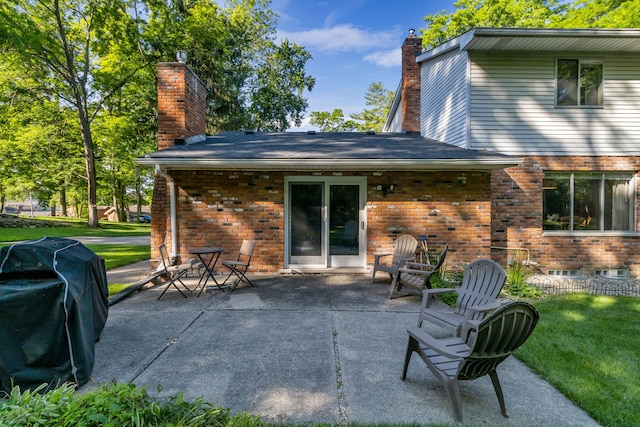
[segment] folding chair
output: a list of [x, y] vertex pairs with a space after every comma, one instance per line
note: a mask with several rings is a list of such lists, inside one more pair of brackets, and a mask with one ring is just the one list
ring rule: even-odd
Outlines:
[[169, 282], [157, 300], [160, 300], [169, 288], [171, 286], [175, 287], [183, 297], [187, 297], [177, 285], [176, 282], [179, 282], [188, 292], [192, 291], [182, 282], [181, 278], [193, 267], [192, 263], [177, 265], [173, 265], [170, 258], [165, 244], [160, 244], [159, 247], [161, 262], [158, 266], [159, 270], [163, 271], [163, 274]]
[[235, 275], [236, 278], [233, 284], [227, 285], [230, 291], [234, 290], [240, 282], [245, 282], [254, 287], [254, 285], [245, 275], [249, 267], [255, 245], [255, 241], [243, 240], [240, 250], [236, 259], [234, 260], [223, 260], [222, 265], [230, 269], [229, 275], [225, 279], [221, 286], [225, 285], [231, 276]]

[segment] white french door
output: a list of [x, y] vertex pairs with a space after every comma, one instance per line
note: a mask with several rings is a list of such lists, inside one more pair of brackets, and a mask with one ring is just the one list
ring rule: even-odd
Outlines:
[[366, 177], [285, 177], [285, 250], [286, 268], [314, 268], [365, 267], [366, 229], [365, 201], [366, 189]]

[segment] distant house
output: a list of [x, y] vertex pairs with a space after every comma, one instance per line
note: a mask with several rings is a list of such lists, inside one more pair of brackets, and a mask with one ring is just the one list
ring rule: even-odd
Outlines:
[[403, 48], [403, 78], [385, 128], [389, 132], [418, 132], [421, 136], [478, 153], [487, 151], [522, 158], [523, 162], [517, 166], [494, 170], [491, 174], [491, 256], [499, 261], [518, 252], [538, 263], [544, 272], [561, 275], [582, 275], [605, 274], [616, 276], [640, 275], [640, 235], [638, 231], [638, 172], [640, 165], [640, 30], [533, 29], [498, 29], [478, 28], [426, 52], [420, 51], [421, 39], [410, 34]]
[[[491, 192], [492, 171], [519, 165], [523, 159], [489, 151], [474, 151], [422, 137], [418, 132], [381, 133], [316, 133], [312, 132], [268, 133], [248, 131], [228, 132], [211, 136], [205, 136], [206, 88], [185, 63], [160, 63], [158, 67], [158, 151], [136, 159], [138, 164], [155, 168], [156, 178], [151, 213], [151, 235], [152, 257], [158, 259], [157, 248], [164, 241], [176, 257], [191, 258], [190, 251], [199, 247], [222, 246], [232, 255], [237, 252], [243, 239], [257, 240], [257, 244], [251, 264], [253, 272], [298, 271], [318, 271], [367, 272], [376, 254], [391, 251], [396, 238], [401, 234], [426, 235], [431, 248], [438, 249], [449, 243], [448, 265], [461, 266], [477, 258], [490, 256], [492, 211]], [[358, 224], [355, 239], [348, 228], [354, 221]]]

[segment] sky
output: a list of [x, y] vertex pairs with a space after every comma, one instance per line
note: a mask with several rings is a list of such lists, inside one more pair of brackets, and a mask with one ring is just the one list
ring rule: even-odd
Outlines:
[[306, 48], [314, 58], [307, 62], [307, 73], [316, 79], [314, 90], [304, 93], [309, 105], [303, 125], [290, 130], [310, 130], [315, 128], [308, 123], [310, 112], [315, 111], [332, 111], [337, 108], [342, 109], [346, 120], [352, 114], [366, 110], [365, 95], [370, 83], [381, 82], [386, 89], [395, 91], [400, 81], [401, 74], [400, 59], [400, 48], [410, 29], [414, 29], [419, 37], [421, 28], [425, 28], [424, 16], [444, 11], [449, 14], [455, 11], [454, 0], [433, 0], [421, 1], [411, 0], [400, 2], [385, 0], [272, 0], [271, 9], [278, 13], [278, 39], [286, 38]]

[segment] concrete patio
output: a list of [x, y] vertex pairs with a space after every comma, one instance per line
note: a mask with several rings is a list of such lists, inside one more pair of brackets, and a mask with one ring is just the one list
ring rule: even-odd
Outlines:
[[[154, 394], [161, 385], [160, 397], [166, 397], [182, 392], [188, 401], [200, 397], [217, 406], [230, 408], [233, 413], [246, 412], [280, 422], [341, 424], [352, 423], [437, 423], [454, 424], [450, 406], [444, 391], [418, 357], [413, 356], [405, 382], [400, 377], [407, 338], [406, 329], [415, 323], [420, 302], [418, 295], [388, 300], [388, 279], [382, 275], [372, 285], [370, 276], [352, 275], [252, 275], [256, 288], [241, 285], [234, 292], [223, 292], [211, 286], [199, 297], [184, 298], [175, 290], [169, 290], [160, 301], [155, 300], [163, 289], [157, 287], [137, 293], [110, 307], [109, 318], [100, 340], [96, 345], [96, 357], [91, 382], [82, 389], [99, 386], [113, 380], [145, 386]], [[472, 425], [510, 426], [597, 426], [597, 422], [512, 356], [498, 368], [509, 418], [502, 417], [489, 377], [461, 384], [464, 423]], [[126, 273], [135, 282], [135, 268]], [[187, 284], [195, 287], [196, 279], [188, 279]], [[116, 272], [110, 272], [110, 284], [115, 278]]]

